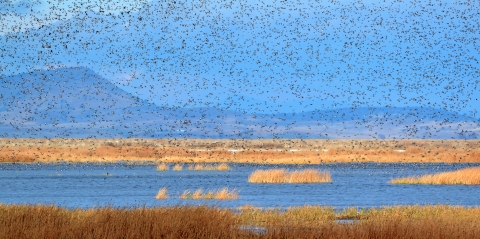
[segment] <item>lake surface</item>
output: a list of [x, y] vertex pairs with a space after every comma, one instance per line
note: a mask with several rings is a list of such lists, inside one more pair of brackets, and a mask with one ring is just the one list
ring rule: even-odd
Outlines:
[[[480, 164], [407, 164], [399, 163], [391, 164], [369, 163], [340, 163], [316, 165], [289, 165], [281, 166], [241, 164], [230, 164], [231, 171], [188, 171], [186, 164], [183, 171], [157, 171], [155, 165], [134, 165], [123, 163], [97, 164], [93, 163], [73, 164], [64, 163], [56, 164], [21, 164], [5, 163], [0, 165], [0, 203], [15, 204], [23, 203], [32, 204], [53, 204], [69, 208], [80, 207], [86, 208], [104, 206], [126, 207], [137, 206], [193, 205], [204, 204], [222, 207], [235, 207], [248, 204], [263, 207], [282, 207], [312, 205], [326, 205], [340, 208], [352, 206], [367, 207], [413, 204], [441, 204], [475, 206], [480, 206], [480, 186], [452, 185], [393, 185], [388, 183], [392, 178], [455, 170], [468, 167], [479, 167]], [[269, 169], [272, 168], [302, 169], [311, 168], [330, 171], [333, 182], [324, 184], [252, 184], [247, 182], [248, 175], [257, 169]], [[224, 187], [239, 189], [239, 199], [230, 201], [204, 200], [182, 200], [178, 198], [184, 190], [209, 189], [217, 190]], [[155, 200], [154, 197], [161, 187], [167, 187], [170, 198], [166, 200]]]

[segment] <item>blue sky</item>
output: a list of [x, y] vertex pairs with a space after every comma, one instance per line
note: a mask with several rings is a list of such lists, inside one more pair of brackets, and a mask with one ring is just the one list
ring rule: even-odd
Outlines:
[[155, 2], [121, 1], [4, 1], [0, 5], [0, 45], [2, 49], [0, 64], [1, 74], [6, 76], [41, 69], [75, 66], [86, 66], [127, 91], [161, 106], [190, 107], [210, 107], [258, 113], [291, 112], [348, 107], [379, 107], [430, 106], [477, 117], [480, 110], [479, 97], [480, 5], [478, 1], [357, 1], [177, 1]]

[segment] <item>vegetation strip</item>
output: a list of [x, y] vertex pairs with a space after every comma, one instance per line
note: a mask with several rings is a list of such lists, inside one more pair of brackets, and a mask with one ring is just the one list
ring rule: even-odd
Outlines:
[[475, 168], [467, 168], [449, 172], [444, 172], [436, 174], [432, 174], [393, 179], [389, 183], [396, 184], [438, 184], [436, 185], [443, 184], [452, 184], [475, 185], [480, 185], [480, 166]]
[[[221, 163], [217, 165], [193, 164], [190, 164], [187, 168], [188, 170], [201, 171], [226, 171], [230, 170], [230, 166], [226, 163]], [[162, 163], [157, 165], [157, 170], [160, 171], [166, 171], [170, 170], [170, 166], [166, 163]], [[175, 171], [180, 171], [184, 168], [179, 164], [175, 164], [173, 167], [174, 172]]]
[[[283, 209], [265, 209], [248, 206], [237, 209], [226, 209], [204, 206], [181, 206], [146, 208], [113, 208], [109, 207], [90, 209], [67, 209], [54, 206], [36, 205], [8, 205], [0, 204], [0, 238], [145, 238], [353, 238], [477, 238], [480, 233], [479, 218], [480, 208], [442, 205], [428, 206], [401, 206], [365, 209], [351, 208], [335, 213], [334, 208], [322, 206], [308, 206]], [[336, 223], [340, 219], [357, 219], [347, 223]]]
[[331, 182], [331, 176], [329, 172], [310, 169], [291, 171], [291, 172], [284, 169], [273, 169], [271, 170], [255, 170], [248, 178], [248, 182], [253, 183], [324, 183]]
[[54, 162], [58, 161], [75, 162], [115, 162], [129, 160], [137, 162], [152, 161], [157, 164], [164, 163], [247, 163], [270, 164], [318, 164], [332, 162], [446, 162], [453, 163], [480, 162], [480, 140], [457, 141], [453, 140], [199, 140], [191, 139], [180, 140], [158, 139], [0, 139], [0, 162]]

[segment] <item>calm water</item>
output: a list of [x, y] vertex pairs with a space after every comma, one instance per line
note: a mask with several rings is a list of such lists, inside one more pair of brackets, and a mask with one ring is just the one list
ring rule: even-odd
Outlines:
[[[110, 164], [0, 164], [0, 203], [53, 204], [70, 208], [79, 207], [118, 206], [116, 207], [204, 204], [226, 207], [234, 207], [248, 204], [264, 207], [282, 207], [308, 205], [327, 205], [339, 208], [350, 206], [369, 207], [406, 204], [440, 204], [480, 206], [480, 186], [446, 185], [392, 185], [387, 183], [391, 178], [454, 170], [462, 168], [480, 166], [480, 164], [388, 164], [366, 163], [329, 164], [310, 166], [281, 166], [288, 169], [311, 168], [331, 171], [333, 182], [325, 184], [247, 184], [248, 175], [256, 169], [265, 169], [279, 167], [242, 164], [231, 164], [231, 170], [226, 172], [210, 171], [156, 171], [155, 165], [132, 165], [121, 163]], [[195, 190], [199, 188], [216, 190], [225, 187], [240, 189], [239, 200], [229, 201], [202, 200], [178, 200], [180, 194], [186, 189]], [[155, 200], [154, 197], [160, 188], [166, 186], [171, 198], [167, 200]]]

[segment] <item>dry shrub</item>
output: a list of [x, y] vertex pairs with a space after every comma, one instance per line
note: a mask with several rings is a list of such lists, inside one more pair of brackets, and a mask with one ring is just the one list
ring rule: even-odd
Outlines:
[[459, 170], [448, 172], [410, 177], [394, 179], [390, 181], [390, 183], [397, 184], [453, 184], [476, 185], [480, 185], [480, 167], [474, 168], [467, 168]]
[[162, 199], [168, 199], [169, 195], [168, 194], [167, 189], [168, 188], [164, 187], [160, 189], [155, 197], [155, 199], [161, 200]]
[[295, 171], [290, 172], [284, 169], [274, 169], [270, 170], [256, 170], [248, 177], [248, 182], [253, 183], [322, 183], [331, 182], [331, 176], [329, 172], [324, 171], [320, 171], [312, 169], [308, 169]]
[[159, 164], [156, 169], [159, 171], [167, 171], [169, 170], [169, 166], [167, 164], [163, 163], [161, 164]]

